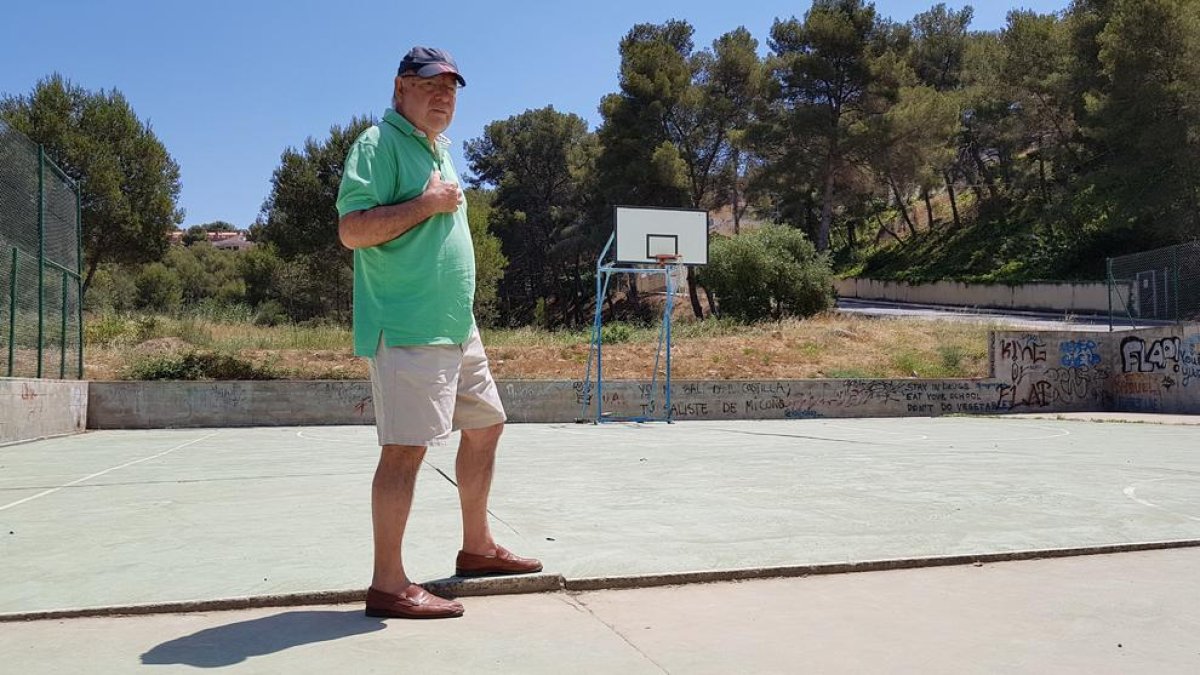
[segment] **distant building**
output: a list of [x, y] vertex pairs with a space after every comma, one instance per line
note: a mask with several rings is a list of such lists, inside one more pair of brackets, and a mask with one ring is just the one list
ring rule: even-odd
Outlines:
[[[224, 250], [243, 251], [253, 247], [254, 243], [248, 240], [246, 231], [206, 231], [207, 238], [214, 248]], [[174, 245], [182, 245], [182, 240], [187, 231], [181, 230], [175, 230], [169, 234], [169, 244]]]
[[247, 239], [247, 233], [243, 231], [237, 231], [233, 232], [209, 232], [209, 240], [216, 249], [227, 250], [243, 251], [253, 247], [255, 244]]

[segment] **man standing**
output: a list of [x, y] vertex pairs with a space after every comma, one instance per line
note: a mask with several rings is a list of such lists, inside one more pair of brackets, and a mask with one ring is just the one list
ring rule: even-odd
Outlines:
[[394, 84], [393, 104], [380, 123], [364, 131], [348, 153], [337, 202], [340, 241], [354, 252], [354, 298], [353, 321], [355, 354], [369, 358], [378, 436], [382, 449], [372, 488], [372, 516], [374, 536], [374, 574], [365, 605], [367, 615], [408, 618], [441, 618], [462, 616], [462, 604], [430, 594], [405, 575], [400, 549], [418, 474], [427, 446], [444, 445], [453, 430], [462, 430], [455, 466], [462, 512], [463, 542], [455, 565], [458, 576], [529, 573], [542, 570], [539, 561], [514, 555], [496, 543], [488, 527], [487, 506], [497, 445], [506, 418], [473, 318], [475, 262], [463, 195], [442, 134], [453, 120], [458, 89], [466, 84], [450, 54], [437, 48], [415, 47], [402, 59]]

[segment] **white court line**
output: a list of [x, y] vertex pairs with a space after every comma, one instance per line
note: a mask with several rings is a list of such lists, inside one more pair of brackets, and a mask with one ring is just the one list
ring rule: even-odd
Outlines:
[[87, 476], [58, 487], [52, 488], [39, 493], [2, 506], [0, 506], [1, 511], [14, 507], [57, 492], [61, 490], [120, 469], [164, 456], [168, 454], [216, 435], [220, 432], [214, 432], [205, 436], [192, 440], [151, 456], [131, 461]]
[[1137, 485], [1172, 480], [1189, 479], [1186, 477], [1164, 477], [1166, 478], [1150, 479], [1135, 482], [1123, 490], [1124, 494], [1134, 501], [1145, 506], [1156, 509], [1175, 516], [1197, 521], [1200, 521], [1200, 517], [1179, 513], [1165, 508], [1146, 500], [1139, 498], [1136, 494]]
[[377, 441], [370, 438], [363, 440], [357, 440], [344, 438], [313, 436], [308, 435], [302, 430], [296, 432], [297, 437], [307, 440], [311, 440], [319, 442], [325, 442], [344, 443], [358, 445], [377, 445]]

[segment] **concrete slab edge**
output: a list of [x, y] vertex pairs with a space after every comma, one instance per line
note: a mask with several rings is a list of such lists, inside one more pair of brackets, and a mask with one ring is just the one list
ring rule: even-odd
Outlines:
[[[664, 586], [856, 573], [1021, 561], [1200, 547], [1200, 539], [1189, 539], [1052, 549], [1040, 549], [994, 553], [890, 559], [856, 562], [764, 567], [645, 575], [569, 578], [554, 574], [474, 579], [445, 578], [422, 583], [428, 590], [450, 597], [537, 593], [562, 591], [575, 592], [645, 588]], [[302, 592], [285, 594], [233, 597], [229, 598], [10, 613], [0, 613], [0, 623], [86, 618], [226, 611], [261, 608], [345, 604], [361, 602], [365, 599], [365, 589]]]
[[1200, 547], [1200, 539], [1190, 539], [1054, 549], [1040, 549], [993, 553], [875, 560], [871, 561], [737, 569], [619, 577], [597, 577], [566, 580], [566, 591], [585, 591], [627, 589], [674, 585], [842, 574], [1008, 562], [1196, 547]]

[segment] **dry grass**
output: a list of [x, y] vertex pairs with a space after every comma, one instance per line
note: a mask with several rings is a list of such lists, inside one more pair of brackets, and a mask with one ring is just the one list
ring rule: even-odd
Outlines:
[[[672, 374], [676, 379], [743, 379], [980, 377], [987, 375], [987, 326], [967, 323], [868, 318], [831, 313], [805, 320], [789, 320], [745, 326], [715, 321], [675, 323]], [[103, 339], [90, 340], [85, 355], [85, 374], [88, 379], [119, 379], [128, 367], [140, 359], [200, 349], [232, 354], [291, 379], [367, 379], [366, 361], [352, 356], [349, 330], [332, 327], [264, 327], [187, 319], [179, 320], [156, 318], [148, 331], [144, 324], [124, 333], [110, 326]], [[583, 379], [589, 355], [589, 332], [521, 330], [485, 330], [483, 336], [497, 379]], [[653, 370], [658, 337], [656, 328], [634, 328], [618, 324], [607, 327], [614, 342], [606, 342], [603, 350], [605, 379], [649, 379]]]

